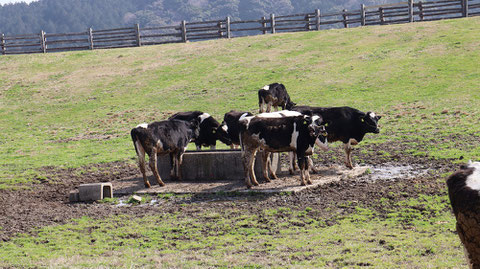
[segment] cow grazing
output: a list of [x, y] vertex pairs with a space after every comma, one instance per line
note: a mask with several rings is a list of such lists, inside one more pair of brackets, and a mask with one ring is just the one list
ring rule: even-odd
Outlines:
[[196, 146], [197, 150], [201, 150], [202, 146], [206, 147], [210, 147], [212, 149], [216, 149], [216, 141], [219, 140], [228, 145], [232, 144], [231, 143], [224, 129], [221, 128], [219, 122], [210, 115], [206, 113], [199, 111], [192, 111], [188, 112], [180, 112], [173, 115], [168, 119], [174, 119], [188, 121], [195, 121], [200, 120], [200, 129], [198, 137], [193, 140]]
[[279, 105], [283, 110], [287, 109], [290, 110], [295, 104], [291, 100], [288, 94], [284, 85], [277, 83], [273, 83], [263, 87], [262, 89], [258, 90], [259, 106], [259, 112], [261, 113], [265, 112], [264, 107], [266, 105], [266, 112], [271, 112], [271, 108], [273, 105], [277, 111]]
[[300, 112], [304, 114], [317, 115], [321, 116], [324, 121], [328, 135], [327, 138], [328, 142], [340, 141], [344, 143], [345, 155], [345, 164], [348, 168], [353, 169], [351, 158], [353, 147], [362, 141], [366, 133], [379, 133], [378, 122], [381, 117], [372, 112], [365, 113], [356, 109], [349, 107], [319, 107], [297, 106], [292, 108], [292, 110]]
[[239, 120], [242, 116], [244, 117], [248, 116], [252, 116], [252, 113], [248, 112], [243, 112], [233, 111], [232, 109], [232, 111], [225, 113], [223, 122], [221, 123], [222, 130], [226, 132], [229, 140], [231, 141], [231, 146], [233, 149], [236, 145], [240, 145], [239, 134], [240, 136], [241, 123], [240, 125]]
[[149, 124], [141, 124], [131, 130], [131, 135], [138, 158], [139, 165], [144, 181], [145, 187], [149, 188], [150, 184], [146, 176], [145, 163], [145, 154], [149, 155], [149, 166], [159, 185], [164, 186], [165, 184], [161, 179], [157, 169], [157, 154], [170, 154], [170, 158], [172, 167], [171, 174], [172, 178], [181, 179], [180, 166], [182, 162], [183, 155], [189, 142], [193, 139], [197, 138], [199, 133], [199, 121], [184, 121], [175, 119], [157, 122]]
[[465, 248], [467, 257], [469, 261], [470, 268], [480, 268], [480, 162], [469, 162], [469, 165], [463, 165], [461, 169], [452, 174], [447, 180], [448, 193], [453, 211], [457, 221], [456, 228], [461, 241]]
[[[278, 117], [265, 117], [261, 115], [241, 118], [242, 128], [240, 138], [241, 142], [246, 185], [248, 189], [254, 185], [258, 185], [253, 169], [255, 156], [258, 150], [262, 149], [266, 152], [287, 152], [292, 151], [297, 154], [299, 166], [301, 170], [301, 185], [312, 184], [308, 170], [308, 165], [307, 156], [312, 154], [315, 143], [320, 133], [325, 131], [321, 117], [317, 116], [312, 117], [303, 115], [298, 116]], [[270, 181], [267, 168], [269, 154], [263, 154], [263, 174], [267, 182]]]

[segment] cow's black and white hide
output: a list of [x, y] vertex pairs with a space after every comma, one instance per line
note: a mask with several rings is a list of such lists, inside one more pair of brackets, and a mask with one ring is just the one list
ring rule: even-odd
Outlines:
[[139, 167], [144, 180], [145, 187], [149, 188], [150, 184], [146, 175], [145, 164], [145, 154], [149, 155], [149, 166], [155, 178], [160, 186], [165, 186], [157, 169], [157, 154], [169, 154], [171, 162], [171, 178], [181, 179], [180, 166], [182, 162], [183, 155], [189, 142], [193, 139], [197, 138], [199, 133], [199, 121], [185, 121], [172, 119], [163, 121], [155, 122], [148, 124], [141, 124], [131, 130], [131, 135], [138, 158]]
[[303, 114], [312, 115], [318, 115], [322, 117], [324, 121], [328, 135], [327, 136], [328, 142], [340, 141], [344, 143], [345, 157], [345, 165], [352, 170], [353, 166], [351, 159], [351, 154], [354, 146], [361, 142], [367, 133], [379, 133], [378, 121], [382, 118], [373, 112], [363, 112], [354, 108], [348, 107], [320, 107], [300, 106], [296, 106], [291, 109], [300, 112]]
[[452, 174], [447, 180], [448, 193], [453, 211], [457, 221], [456, 228], [461, 241], [465, 248], [467, 257], [469, 262], [470, 268], [480, 268], [480, 162], [471, 162], [467, 165], [463, 165], [461, 169]]
[[216, 141], [219, 140], [225, 144], [230, 145], [231, 143], [226, 132], [220, 126], [219, 122], [210, 115], [210, 114], [199, 111], [190, 111], [188, 112], [180, 112], [173, 115], [168, 119], [174, 119], [188, 121], [200, 121], [200, 129], [198, 137], [193, 140], [196, 146], [197, 150], [201, 150], [202, 146], [206, 147], [210, 147], [212, 149], [216, 149]]
[[[273, 83], [263, 87], [263, 88], [258, 90], [259, 108], [259, 113], [267, 112], [271, 112], [271, 108], [273, 105], [277, 111], [279, 106], [284, 110], [286, 109], [289, 110], [295, 105], [291, 100], [288, 94], [284, 85], [277, 83]], [[266, 106], [266, 112], [264, 107]]]
[[235, 111], [231, 111], [224, 114], [224, 119], [221, 125], [222, 130], [226, 132], [228, 136], [228, 138], [231, 142], [231, 148], [235, 148], [235, 147], [240, 145], [240, 141], [239, 137], [240, 133], [241, 125], [238, 120], [243, 116], [243, 117], [252, 116], [252, 113], [248, 112], [243, 112]]
[[[258, 185], [253, 169], [255, 156], [259, 148], [267, 152], [288, 152], [292, 151], [296, 153], [301, 171], [301, 185], [312, 184], [308, 170], [308, 165], [307, 156], [312, 154], [315, 142], [320, 134], [325, 131], [321, 117], [317, 116], [310, 117], [305, 115], [280, 117], [273, 118], [260, 115], [240, 118], [240, 122], [243, 125], [240, 137], [241, 142], [246, 185], [248, 189], [254, 185]], [[267, 182], [271, 181], [268, 175], [267, 164], [268, 154], [263, 154], [263, 174]]]

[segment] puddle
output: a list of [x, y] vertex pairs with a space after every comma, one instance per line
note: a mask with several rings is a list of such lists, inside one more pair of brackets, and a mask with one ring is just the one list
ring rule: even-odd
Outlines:
[[373, 167], [369, 169], [373, 172], [367, 176], [373, 181], [384, 180], [407, 179], [422, 175], [427, 173], [429, 169], [411, 166], [412, 165], [400, 166], [390, 165], [386, 164], [385, 166], [377, 167]]

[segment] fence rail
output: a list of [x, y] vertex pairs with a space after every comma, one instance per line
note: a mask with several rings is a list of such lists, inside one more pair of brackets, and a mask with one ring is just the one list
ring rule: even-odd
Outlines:
[[282, 32], [316, 31], [324, 29], [353, 27], [373, 25], [382, 25], [447, 19], [474, 16], [480, 15], [480, 0], [449, 0], [419, 1], [409, 0], [403, 2], [371, 6], [360, 5], [360, 9], [329, 13], [321, 13], [318, 9], [311, 13], [305, 13], [275, 16], [275, 14], [255, 20], [241, 20], [233, 21], [228, 17], [222, 20], [216, 20], [193, 22], [182, 21], [179, 25], [140, 28], [138, 24], [131, 27], [98, 30], [88, 29], [84, 32], [70, 33], [46, 33], [42, 31], [36, 34], [13, 35], [9, 36], [0, 33], [0, 50], [2, 55], [13, 54], [42, 53], [64, 51], [104, 49], [185, 42], [199, 40], [226, 38]]

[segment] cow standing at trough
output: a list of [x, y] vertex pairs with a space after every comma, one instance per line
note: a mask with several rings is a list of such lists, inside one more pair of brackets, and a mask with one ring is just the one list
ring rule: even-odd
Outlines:
[[[245, 174], [245, 182], [248, 188], [258, 185], [253, 168], [255, 156], [258, 150], [262, 149], [266, 152], [287, 152], [292, 151], [296, 153], [301, 171], [301, 185], [312, 184], [308, 170], [307, 156], [312, 154], [315, 142], [320, 134], [325, 131], [321, 117], [317, 116], [312, 117], [303, 115], [298, 116], [276, 117], [278, 118], [265, 117], [261, 115], [240, 118], [242, 129], [240, 139], [243, 152], [242, 154]], [[267, 161], [269, 154], [263, 154], [263, 174], [267, 182], [270, 181], [267, 170]]]
[[200, 122], [199, 128], [200, 126], [199, 135], [191, 142], [194, 142], [196, 146], [197, 150], [201, 150], [201, 146], [208, 147], [214, 150], [216, 147], [216, 141], [219, 140], [228, 145], [232, 144], [231, 143], [225, 130], [221, 128], [219, 122], [210, 115], [210, 114], [199, 111], [190, 111], [188, 112], [180, 112], [173, 115], [168, 119], [175, 119], [179, 120], [190, 121], [190, 122], [199, 120]]
[[279, 105], [283, 110], [287, 109], [290, 110], [295, 104], [291, 100], [288, 94], [284, 85], [277, 83], [273, 83], [263, 87], [262, 89], [258, 90], [259, 108], [259, 112], [261, 113], [265, 112], [264, 107], [266, 105], [266, 112], [271, 112], [271, 107], [274, 106], [277, 111]]
[[353, 169], [351, 154], [354, 146], [361, 142], [367, 133], [373, 133], [378, 134], [380, 131], [378, 127], [378, 121], [382, 118], [373, 112], [363, 112], [351, 107], [321, 107], [297, 106], [291, 109], [307, 115], [317, 115], [322, 117], [326, 127], [327, 134], [327, 141], [330, 142], [340, 141], [344, 143], [345, 157], [345, 164], [348, 168]]
[[467, 165], [463, 165], [461, 169], [452, 174], [447, 180], [448, 193], [453, 211], [457, 221], [456, 228], [461, 241], [465, 248], [470, 268], [480, 268], [480, 162], [471, 162]]
[[235, 111], [231, 110], [231, 111], [224, 114], [224, 119], [221, 125], [222, 130], [227, 133], [228, 139], [230, 140], [231, 144], [231, 148], [236, 148], [234, 147], [240, 145], [240, 141], [239, 137], [241, 128], [241, 124], [239, 123], [239, 119], [242, 117], [252, 116], [253, 114], [249, 112], [243, 112]]
[[149, 155], [149, 165], [151, 170], [159, 185], [164, 187], [165, 183], [161, 180], [160, 175], [157, 169], [157, 154], [170, 154], [170, 158], [172, 167], [171, 174], [172, 178], [181, 179], [180, 166], [182, 162], [183, 155], [189, 142], [193, 139], [197, 138], [199, 133], [199, 121], [184, 121], [175, 119], [157, 122], [149, 124], [144, 123], [131, 130], [131, 135], [138, 158], [139, 166], [141, 172], [144, 180], [145, 187], [149, 188], [151, 186], [146, 175], [145, 164], [145, 154]]

